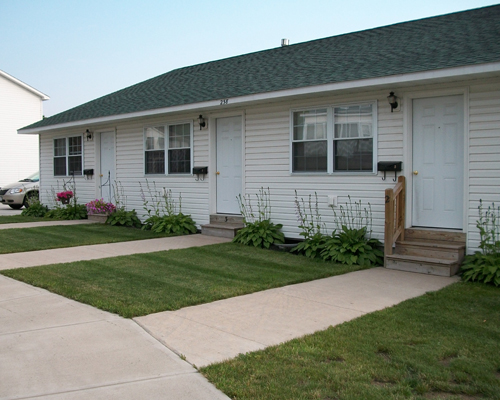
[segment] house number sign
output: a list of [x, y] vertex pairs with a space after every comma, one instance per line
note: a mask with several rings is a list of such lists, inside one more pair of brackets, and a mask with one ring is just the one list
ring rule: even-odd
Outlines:
[[220, 101], [220, 105], [227, 105], [229, 103], [229, 99], [221, 99]]

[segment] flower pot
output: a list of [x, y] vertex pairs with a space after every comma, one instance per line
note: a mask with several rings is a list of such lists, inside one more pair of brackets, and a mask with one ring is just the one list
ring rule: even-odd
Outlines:
[[72, 198], [61, 198], [60, 200], [62, 204], [66, 205], [69, 204], [69, 203], [71, 199]]
[[105, 223], [109, 215], [109, 213], [100, 213], [96, 214], [88, 215], [88, 220], [93, 221], [99, 223]]

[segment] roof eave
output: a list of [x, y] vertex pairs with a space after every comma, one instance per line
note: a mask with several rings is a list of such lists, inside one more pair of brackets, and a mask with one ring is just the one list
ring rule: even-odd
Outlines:
[[[500, 72], [500, 62], [487, 63], [458, 67], [382, 77], [371, 78], [298, 88], [288, 89], [270, 92], [235, 97], [228, 100], [228, 105], [237, 105], [294, 96], [361, 88], [369, 88], [406, 83], [418, 83], [424, 81], [431, 81], [449, 78], [469, 78], [473, 76]], [[131, 119], [192, 110], [202, 110], [220, 106], [220, 99], [208, 101], [136, 112], [82, 120], [36, 128], [18, 130], [18, 134], [39, 134], [47, 131], [121, 121]]]

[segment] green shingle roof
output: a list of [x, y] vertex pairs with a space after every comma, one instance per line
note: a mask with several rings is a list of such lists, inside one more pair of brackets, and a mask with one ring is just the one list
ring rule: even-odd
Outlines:
[[483, 8], [413, 21], [276, 48], [178, 69], [115, 92], [35, 123], [23, 129], [32, 129], [79, 121], [207, 101], [282, 90], [349, 81], [500, 61], [500, 5]]

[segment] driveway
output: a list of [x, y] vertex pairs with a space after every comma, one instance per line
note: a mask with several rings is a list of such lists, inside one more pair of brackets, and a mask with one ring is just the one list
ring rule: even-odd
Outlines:
[[0, 203], [0, 216], [4, 216], [19, 215], [21, 214], [22, 210], [15, 210], [11, 208], [7, 205], [3, 204]]

